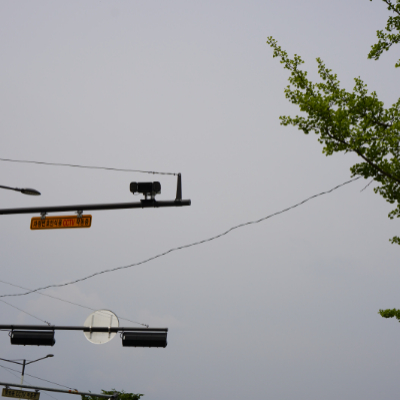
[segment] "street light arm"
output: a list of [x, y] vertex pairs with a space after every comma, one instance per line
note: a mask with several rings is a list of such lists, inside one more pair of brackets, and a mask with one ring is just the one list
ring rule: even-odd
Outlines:
[[6, 359], [0, 358], [0, 360], [8, 362], [15, 363], [21, 365], [23, 364], [19, 362]]
[[36, 362], [40, 360], [42, 360], [46, 358], [49, 358], [49, 355], [46, 356], [29, 362], [26, 362], [26, 365]]
[[11, 190], [15, 191], [19, 191], [19, 190], [18, 188], [14, 188], [6, 186], [0, 185], [0, 188], [3, 189]]

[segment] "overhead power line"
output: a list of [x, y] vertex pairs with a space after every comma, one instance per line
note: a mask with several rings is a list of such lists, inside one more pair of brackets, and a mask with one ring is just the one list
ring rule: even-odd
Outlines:
[[[7, 370], [7, 372], [8, 372], [12, 375], [17, 378], [19, 378], [19, 376], [10, 371], [12, 369], [7, 367], [6, 367], [2, 365], [0, 365], [0, 367]], [[19, 371], [14, 370], [14, 371], [19, 372]]]
[[360, 192], [362, 192], [369, 187], [374, 180], [373, 178]]
[[15, 306], [3, 300], [0, 300], [0, 302], [4, 303], [9, 306], [18, 310], [42, 322], [43, 322], [48, 325], [52, 325], [50, 323], [37, 317], [30, 313]]
[[74, 284], [94, 277], [103, 274], [119, 270], [126, 269], [144, 264], [166, 255], [175, 251], [181, 250], [206, 243], [220, 238], [237, 229], [250, 225], [257, 224], [278, 215], [282, 214], [302, 205], [311, 200], [330, 193], [348, 184], [352, 183], [361, 178], [359, 175], [358, 177], [354, 178], [336, 186], [329, 190], [313, 195], [294, 205], [269, 215], [257, 220], [247, 222], [234, 226], [219, 234], [208, 238], [188, 244], [173, 248], [141, 261], [131, 264], [101, 271], [94, 273], [82, 278], [60, 284], [53, 284], [41, 287], [24, 293], [20, 293], [0, 295], [0, 298], [7, 297], [22, 296], [26, 295], [50, 288], [62, 287]]
[[[73, 305], [93, 311], [98, 311], [98, 310], [78, 303], [67, 300], [51, 295], [47, 294], [37, 291], [36, 294], [54, 299]], [[1, 280], [0, 281], [0, 282], [11, 286], [30, 291], [31, 289], [18, 285], [8, 282]], [[149, 325], [128, 319], [127, 318], [118, 316], [119, 319], [127, 321], [146, 327], [150, 326]], [[38, 318], [20, 309], [19, 310], [37, 319], [50, 325], [49, 323]], [[11, 306], [12, 307], [19, 309], [18, 308], [8, 303], [3, 300], [0, 300], [1, 301]]]
[[164, 175], [178, 175], [178, 173], [166, 172], [152, 171], [132, 169], [115, 168], [111, 167], [95, 166], [88, 166], [76, 164], [60, 163], [55, 163], [38, 161], [26, 160], [21, 160], [5, 158], [0, 158], [0, 161], [5, 162], [22, 163], [42, 165], [49, 166], [70, 167], [74, 168], [89, 169], [105, 170], [109, 171], [122, 172], [132, 172], [149, 174]]
[[[73, 390], [77, 390], [68, 386], [64, 385], [51, 381], [35, 376], [29, 374], [25, 372], [24, 374], [33, 378], [50, 383], [58, 386]], [[10, 371], [21, 372], [17, 370], [9, 367], [4, 366], [0, 364], [0, 368], [1, 367]]]
[[[15, 377], [19, 379], [19, 376], [14, 374], [14, 373], [9, 370], [17, 371], [12, 369], [11, 368], [0, 365], [1, 368], [5, 369], [11, 374]], [[43, 394], [52, 398], [56, 400], [57, 400], [57, 398], [45, 392], [43, 392]], [[24, 375], [28, 375], [30, 376], [32, 375], [26, 374]], [[29, 383], [26, 379], [25, 381], [28, 383]], [[38, 378], [36, 379], [40, 379], [42, 378]], [[19, 372], [18, 370], [17, 372]]]

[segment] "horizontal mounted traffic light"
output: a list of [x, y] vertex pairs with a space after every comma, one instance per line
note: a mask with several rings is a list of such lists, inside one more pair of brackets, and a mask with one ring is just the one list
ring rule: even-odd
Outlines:
[[122, 343], [123, 347], [161, 347], [165, 348], [167, 345], [167, 332], [153, 332], [140, 331], [136, 332], [122, 332]]
[[47, 346], [53, 346], [55, 343], [54, 335], [54, 331], [12, 331], [10, 334], [10, 340], [12, 345], [26, 345]]

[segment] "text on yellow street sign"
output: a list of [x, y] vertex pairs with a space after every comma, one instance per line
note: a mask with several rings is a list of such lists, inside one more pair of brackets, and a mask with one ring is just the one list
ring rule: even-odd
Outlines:
[[30, 230], [35, 230], [58, 229], [83, 228], [87, 228], [91, 227], [92, 217], [91, 215], [83, 215], [79, 218], [76, 214], [71, 216], [47, 216], [43, 219], [40, 217], [33, 217], [31, 220]]
[[2, 392], [2, 396], [5, 397], [9, 397], [22, 399], [39, 400], [40, 394], [39, 392], [34, 392], [19, 390], [10, 389], [4, 388]]

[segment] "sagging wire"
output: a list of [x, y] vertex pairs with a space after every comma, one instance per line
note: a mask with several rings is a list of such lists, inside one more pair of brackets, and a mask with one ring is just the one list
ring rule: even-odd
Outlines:
[[0, 298], [7, 297], [22, 296], [26, 295], [50, 288], [63, 287], [87, 280], [99, 275], [112, 272], [119, 270], [126, 269], [141, 265], [149, 262], [173, 252], [191, 247], [200, 245], [220, 238], [239, 228], [259, 223], [278, 215], [282, 214], [302, 205], [311, 200], [330, 193], [346, 185], [354, 182], [362, 178], [359, 176], [340, 184], [327, 191], [324, 191], [309, 197], [304, 200], [289, 207], [254, 221], [250, 221], [234, 226], [223, 232], [215, 236], [188, 244], [173, 248], [141, 261], [131, 264], [108, 269], [94, 273], [82, 278], [60, 284], [53, 284], [45, 286], [23, 293], [0, 295]]
[[48, 322], [37, 317], [30, 313], [15, 306], [3, 300], [0, 300], [1, 302], [6, 304], [11, 307], [16, 309], [44, 323], [50, 326], [52, 324]]

